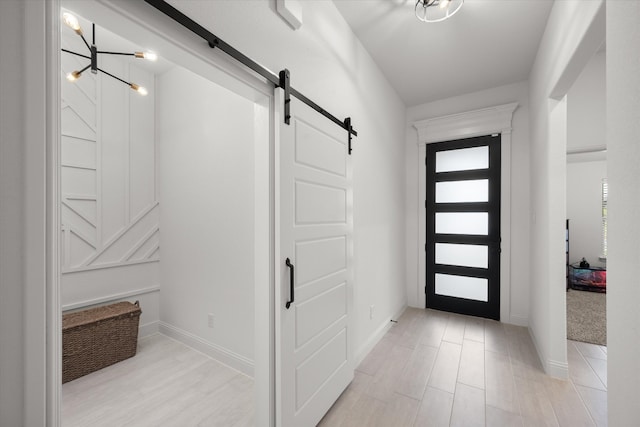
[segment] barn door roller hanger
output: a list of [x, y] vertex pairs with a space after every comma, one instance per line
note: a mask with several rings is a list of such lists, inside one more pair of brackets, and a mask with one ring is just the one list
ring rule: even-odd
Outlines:
[[217, 48], [271, 82], [276, 87], [281, 87], [284, 91], [285, 95], [284, 106], [285, 111], [284, 120], [285, 124], [290, 124], [290, 100], [292, 95], [348, 132], [348, 153], [351, 154], [352, 150], [351, 144], [352, 140], [352, 136], [357, 136], [357, 132], [352, 126], [350, 117], [345, 118], [343, 122], [322, 108], [317, 104], [292, 87], [290, 85], [290, 72], [286, 68], [277, 75], [260, 65], [225, 42], [181, 12], [163, 0], [145, 0], [145, 2], [157, 9], [164, 14], [202, 38], [206, 40], [211, 48]]

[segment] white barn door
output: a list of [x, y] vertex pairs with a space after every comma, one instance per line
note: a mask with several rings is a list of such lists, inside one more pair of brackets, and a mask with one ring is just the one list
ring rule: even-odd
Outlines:
[[276, 215], [279, 229], [276, 229], [276, 303], [280, 305], [276, 309], [276, 410], [278, 425], [285, 427], [315, 426], [340, 395], [353, 378], [352, 320], [353, 288], [351, 272], [352, 256], [352, 204], [351, 159], [347, 152], [347, 132], [303, 103], [292, 97], [290, 126], [283, 122], [283, 91], [277, 88], [276, 107], [281, 113], [276, 124], [279, 134], [276, 138]]

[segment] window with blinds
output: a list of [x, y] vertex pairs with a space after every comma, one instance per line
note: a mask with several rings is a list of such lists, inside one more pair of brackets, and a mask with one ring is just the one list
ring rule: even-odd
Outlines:
[[602, 181], [602, 258], [606, 259], [607, 255], [607, 212], [608, 190], [608, 185], [607, 180], [605, 177]]

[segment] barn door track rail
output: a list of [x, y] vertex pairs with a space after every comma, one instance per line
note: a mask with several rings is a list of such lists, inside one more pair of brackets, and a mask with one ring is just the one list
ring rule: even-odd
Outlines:
[[144, 1], [167, 16], [199, 36], [206, 40], [211, 48], [217, 48], [252, 70], [270, 82], [276, 87], [280, 87], [284, 90], [285, 96], [284, 104], [285, 114], [284, 120], [286, 124], [290, 124], [290, 96], [295, 97], [348, 132], [348, 153], [351, 154], [352, 150], [352, 136], [357, 136], [357, 132], [352, 126], [350, 117], [345, 118], [343, 122], [295, 89], [290, 86], [290, 72], [286, 68], [277, 75], [251, 59], [169, 4], [163, 0], [146, 0]]

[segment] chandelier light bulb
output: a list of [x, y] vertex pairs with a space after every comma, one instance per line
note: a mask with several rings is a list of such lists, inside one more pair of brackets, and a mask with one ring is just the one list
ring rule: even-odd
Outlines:
[[69, 73], [66, 75], [66, 79], [70, 82], [74, 82], [81, 77], [81, 72], [77, 71], [72, 71], [74, 72]]
[[81, 77], [82, 73], [90, 68], [93, 74], [100, 72], [117, 80], [125, 84], [142, 96], [148, 95], [147, 89], [135, 83], [129, 82], [106, 71], [98, 67], [98, 61], [97, 59], [99, 54], [108, 55], [123, 55], [146, 59], [150, 61], [156, 61], [158, 57], [154, 52], [122, 52], [100, 51], [96, 48], [95, 33], [96, 27], [95, 22], [91, 24], [93, 37], [91, 46], [84, 37], [79, 23], [77, 17], [70, 13], [66, 12], [62, 14], [63, 22], [81, 36], [84, 43], [90, 52], [91, 56], [84, 55], [67, 49], [60, 49], [64, 52], [89, 59], [90, 63], [80, 70], [76, 70], [67, 74], [66, 79], [70, 82], [74, 82]]
[[131, 89], [139, 93], [140, 95], [145, 96], [149, 93], [148, 92], [147, 89], [134, 83], [131, 83], [130, 85]]
[[449, 6], [450, 0], [440, 0], [440, 8], [443, 9]]
[[77, 34], [82, 35], [82, 30], [76, 17], [70, 13], [66, 12], [64, 13], [63, 14], [63, 22], [69, 27], [74, 30]]
[[158, 58], [157, 54], [156, 54], [152, 52], [135, 52], [134, 55], [136, 58], [140, 58], [145, 59], [151, 61], [156, 61]]

